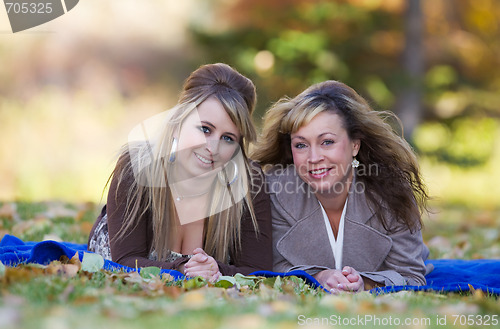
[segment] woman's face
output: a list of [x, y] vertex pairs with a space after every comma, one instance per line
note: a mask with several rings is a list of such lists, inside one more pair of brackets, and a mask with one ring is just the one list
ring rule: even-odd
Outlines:
[[294, 133], [291, 134], [291, 147], [294, 163], [299, 176], [318, 193], [326, 193], [333, 192], [336, 194], [346, 193], [349, 187], [350, 179], [352, 175], [351, 165], [353, 157], [357, 155], [360, 144], [359, 140], [351, 140], [348, 136], [347, 132], [343, 127], [341, 117], [333, 112], [321, 112], [312, 119], [308, 124], [304, 125]]
[[201, 176], [220, 168], [231, 159], [233, 155], [239, 147], [239, 142], [241, 138], [240, 131], [232, 121], [222, 105], [216, 98], [211, 97], [200, 104], [185, 120], [179, 133], [178, 140], [178, 149], [176, 162], [183, 173], [183, 177], [176, 177], [179, 179], [187, 179]]

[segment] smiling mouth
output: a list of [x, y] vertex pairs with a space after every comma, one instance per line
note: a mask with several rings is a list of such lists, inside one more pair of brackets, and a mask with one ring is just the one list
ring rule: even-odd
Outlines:
[[311, 174], [316, 175], [320, 175], [324, 173], [325, 173], [331, 169], [326, 168], [322, 168], [322, 169], [313, 170], [309, 171]]
[[206, 158], [196, 153], [195, 152], [195, 156], [202, 162], [209, 165], [214, 163], [214, 161]]
[[332, 169], [330, 168], [323, 168], [319, 169], [309, 170], [310, 177], [311, 177], [314, 179], [322, 179], [329, 174], [327, 173]]

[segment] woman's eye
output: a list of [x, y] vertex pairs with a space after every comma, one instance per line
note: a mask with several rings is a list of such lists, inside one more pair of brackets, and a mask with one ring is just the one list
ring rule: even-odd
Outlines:
[[223, 140], [228, 143], [231, 144], [235, 142], [236, 141], [232, 138], [228, 136], [222, 136], [222, 140]]
[[300, 149], [305, 148], [306, 146], [306, 144], [302, 143], [297, 143], [296, 145], [295, 143], [295, 148]]
[[207, 134], [211, 132], [210, 128], [206, 126], [201, 126], [197, 128], [199, 129], [205, 134]]
[[332, 140], [326, 140], [321, 144], [325, 145], [329, 145], [334, 144], [334, 141]]

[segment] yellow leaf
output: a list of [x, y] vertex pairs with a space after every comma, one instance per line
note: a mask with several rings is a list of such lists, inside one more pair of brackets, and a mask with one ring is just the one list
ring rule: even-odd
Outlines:
[[78, 252], [77, 251], [71, 259], [70, 259], [69, 263], [72, 264], [77, 265], [80, 270], [81, 266], [81, 261], [80, 261]]

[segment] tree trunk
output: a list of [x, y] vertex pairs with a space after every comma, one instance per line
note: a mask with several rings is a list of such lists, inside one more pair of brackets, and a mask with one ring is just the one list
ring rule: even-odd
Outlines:
[[407, 8], [405, 18], [405, 44], [402, 56], [403, 76], [402, 86], [398, 94], [396, 105], [396, 110], [403, 124], [404, 136], [408, 141], [411, 141], [411, 137], [415, 128], [420, 122], [423, 115], [422, 98], [423, 59], [422, 41], [423, 23], [423, 16], [420, 0], [407, 0]]

